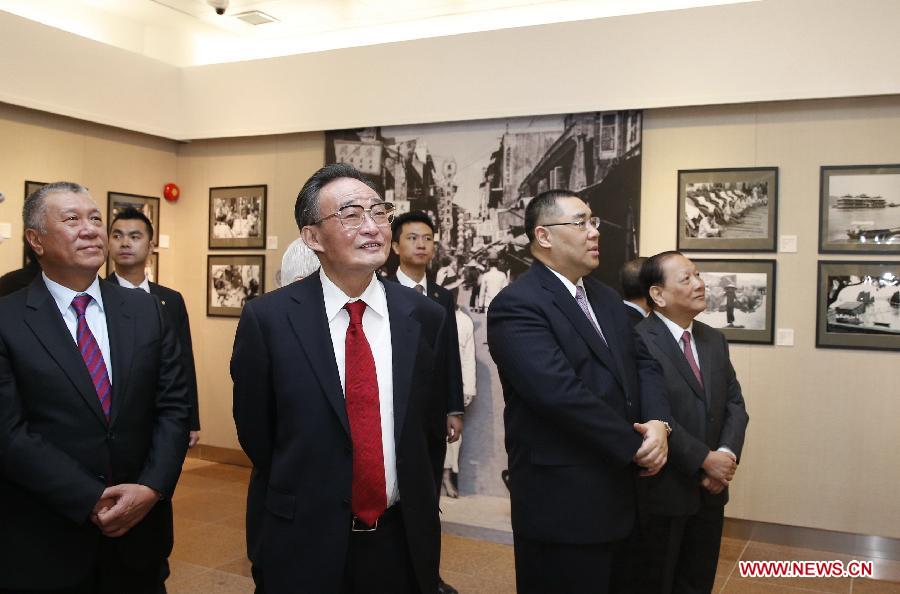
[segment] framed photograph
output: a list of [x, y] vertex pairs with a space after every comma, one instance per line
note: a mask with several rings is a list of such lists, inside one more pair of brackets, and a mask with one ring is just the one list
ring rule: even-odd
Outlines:
[[900, 254], [900, 164], [889, 165], [823, 166], [820, 171], [820, 202], [819, 253], [887, 254]]
[[261, 255], [208, 255], [207, 316], [239, 317], [244, 303], [264, 293], [265, 265], [265, 257]]
[[678, 170], [678, 217], [677, 244], [678, 250], [695, 251], [775, 251], [777, 234], [778, 167]]
[[696, 319], [723, 332], [729, 342], [742, 343], [774, 344], [775, 285], [776, 281], [776, 260], [729, 260], [693, 259], [706, 285], [706, 297], [707, 309], [698, 315]]
[[253, 186], [243, 186], [210, 188], [209, 223], [209, 249], [264, 249], [266, 242], [267, 185], [255, 185]]
[[[132, 207], [142, 212], [151, 222], [154, 234], [153, 241], [155, 246], [159, 245], [160, 198], [155, 197], [116, 192], [108, 192], [108, 213], [106, 223], [108, 229], [118, 212], [128, 207]], [[154, 247], [153, 251], [147, 259], [145, 273], [150, 282], [158, 282], [159, 276], [159, 259], [158, 248]], [[107, 264], [107, 274], [112, 273], [115, 269], [112, 259], [108, 257]]]
[[[48, 183], [49, 182], [41, 182], [25, 180], [24, 185], [24, 198], [25, 198]], [[24, 235], [23, 238], [23, 267], [28, 266], [30, 259], [30, 249], [27, 248], [27, 242], [24, 241]]]
[[819, 261], [818, 268], [816, 347], [885, 350], [900, 350], [900, 262], [872, 261]]

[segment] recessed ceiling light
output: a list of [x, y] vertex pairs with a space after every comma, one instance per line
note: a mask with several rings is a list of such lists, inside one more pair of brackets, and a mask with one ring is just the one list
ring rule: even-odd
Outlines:
[[251, 25], [260, 25], [269, 23], [278, 22], [278, 19], [258, 10], [253, 10], [233, 15], [237, 18]]

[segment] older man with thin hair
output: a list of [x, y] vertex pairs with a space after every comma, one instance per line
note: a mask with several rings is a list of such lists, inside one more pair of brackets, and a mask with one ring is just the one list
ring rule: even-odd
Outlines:
[[234, 385], [234, 416], [240, 443], [256, 468], [248, 495], [248, 542], [258, 590], [277, 593], [314, 592], [347, 594], [377, 592], [430, 594], [437, 591], [440, 534], [434, 464], [443, 446], [448, 383], [442, 362], [456, 346], [449, 336], [445, 310], [439, 305], [398, 284], [381, 282], [374, 272], [385, 263], [390, 246], [393, 205], [384, 201], [367, 179], [351, 165], [336, 164], [323, 167], [304, 184], [295, 204], [295, 217], [304, 242], [320, 257], [321, 269], [305, 279], [251, 301], [243, 309], [230, 366]]
[[176, 337], [156, 299], [142, 291], [131, 291], [99, 279], [97, 272], [106, 260], [106, 231], [99, 208], [84, 187], [67, 181], [45, 185], [26, 199], [23, 211], [26, 238], [41, 264], [42, 273], [28, 286], [0, 300], [0, 528], [0, 593], [50, 592], [72, 594], [164, 593], [164, 561], [173, 546], [172, 496], [188, 444], [189, 405]]

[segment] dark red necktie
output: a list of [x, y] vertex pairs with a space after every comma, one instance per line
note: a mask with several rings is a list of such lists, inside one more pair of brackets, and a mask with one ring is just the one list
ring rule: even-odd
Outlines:
[[89, 327], [85, 316], [86, 308], [93, 298], [86, 293], [75, 297], [71, 303], [77, 315], [77, 345], [89, 373], [99, 399], [101, 408], [107, 420], [110, 414], [111, 392], [111, 386], [106, 365], [99, 345]]
[[387, 507], [379, 397], [375, 363], [370, 346], [363, 331], [362, 320], [366, 307], [365, 302], [359, 300], [345, 304], [345, 309], [349, 312], [350, 320], [345, 339], [345, 401], [353, 447], [352, 470], [352, 488], [351, 509], [354, 515], [371, 528]]
[[684, 346], [683, 353], [696, 378], [700, 386], [703, 387], [703, 382], [701, 373], [697, 361], [695, 360], [691, 346], [691, 334], [689, 331], [685, 330], [682, 336], [682, 341]]

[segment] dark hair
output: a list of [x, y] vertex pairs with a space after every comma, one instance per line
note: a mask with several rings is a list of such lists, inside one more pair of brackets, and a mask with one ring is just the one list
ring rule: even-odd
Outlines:
[[141, 211], [131, 206], [128, 206], [119, 211], [114, 217], [110, 225], [110, 230], [118, 220], [138, 220], [143, 222], [146, 226], [149, 234], [149, 238], [152, 240], [154, 236], [154, 232], [152, 224], [148, 217]]
[[374, 184], [352, 165], [341, 163], [327, 164], [314, 173], [305, 183], [299, 192], [295, 204], [295, 219], [299, 228], [314, 224], [320, 219], [319, 206], [319, 196], [322, 188], [329, 183], [340, 178], [350, 178], [360, 181], [375, 191], [378, 191]]
[[640, 257], [631, 260], [624, 263], [620, 271], [620, 282], [624, 299], [629, 300], [643, 297], [647, 294], [641, 281], [641, 270], [643, 263], [648, 259], [645, 257]]
[[398, 215], [393, 221], [391, 226], [392, 228], [393, 241], [398, 241], [399, 235], [402, 231], [403, 226], [408, 223], [414, 223], [416, 222], [426, 224], [434, 234], [435, 228], [434, 223], [425, 211], [411, 211]]
[[570, 190], [554, 189], [540, 193], [529, 202], [525, 210], [524, 221], [525, 232], [530, 242], [533, 242], [535, 238], [534, 233], [535, 228], [545, 216], [558, 212], [556, 203], [558, 199], [565, 198], [578, 198], [583, 200], [579, 194]]
[[46, 199], [50, 194], [66, 192], [76, 194], [85, 194], [89, 195], [88, 191], [85, 187], [73, 182], [61, 181], [44, 185], [27, 196], [23, 205], [23, 220], [25, 229], [33, 229], [42, 234], [46, 233], [44, 217], [46, 210]]
[[680, 252], [675, 250], [672, 250], [659, 253], [648, 258], [641, 267], [640, 274], [640, 279], [649, 309], [655, 309], [655, 304], [650, 294], [650, 286], [661, 286], [665, 284], [665, 276], [662, 266], [665, 260], [671, 257], [684, 255]]

